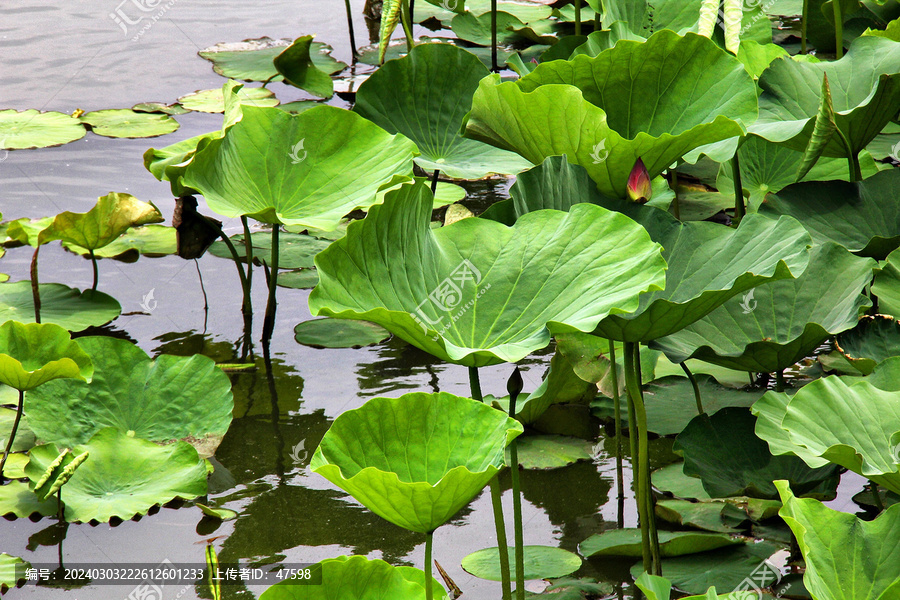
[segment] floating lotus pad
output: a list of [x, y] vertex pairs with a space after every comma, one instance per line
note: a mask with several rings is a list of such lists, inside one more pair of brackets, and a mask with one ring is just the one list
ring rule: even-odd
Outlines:
[[[273, 39], [266, 37], [255, 39], [248, 39], [241, 42], [227, 43], [220, 43], [205, 49], [198, 53], [202, 57], [212, 62], [214, 71], [224, 77], [247, 81], [279, 81], [281, 78], [272, 60], [293, 43], [291, 39]], [[312, 42], [310, 54], [313, 64], [325, 73], [332, 74], [346, 68], [346, 64], [330, 57], [331, 47], [319, 42]]]
[[[661, 558], [691, 554], [744, 543], [741, 539], [722, 534], [691, 532], [660, 531], [659, 535]], [[586, 558], [598, 556], [618, 556], [641, 557], [641, 531], [638, 527], [606, 531], [602, 533], [593, 535], [579, 544], [579, 553]]]
[[19, 112], [12, 109], [0, 111], [0, 149], [14, 150], [19, 149], [39, 148], [62, 145], [82, 138], [86, 133], [85, 127], [78, 119], [66, 114], [57, 112], [42, 112], [32, 109]]
[[58, 514], [58, 503], [55, 497], [47, 500], [41, 501], [30, 487], [27, 482], [17, 481], [12, 481], [0, 487], [0, 515], [5, 517], [11, 515], [20, 518], [26, 518], [34, 515], [49, 516]]
[[[36, 440], [34, 434], [30, 429], [28, 425], [27, 418], [23, 415], [20, 419], [16, 436], [11, 451], [14, 452], [21, 452], [26, 451], [35, 445]], [[0, 448], [5, 449], [17, 412], [15, 409], [5, 408], [0, 408]], [[13, 392], [14, 398], [9, 399], [16, 403], [17, 393], [13, 388], [3, 388]], [[7, 404], [4, 400], [3, 404]]]
[[87, 113], [81, 116], [79, 120], [90, 125], [92, 132], [100, 136], [116, 138], [146, 138], [169, 134], [179, 129], [179, 123], [169, 115], [156, 113], [139, 112], [129, 109], [107, 109]]
[[777, 281], [754, 288], [742, 296], [736, 296], [708, 315], [674, 334], [655, 341], [650, 345], [664, 351], [669, 359], [676, 363], [695, 358], [733, 369], [756, 372], [775, 372], [789, 367], [810, 354], [830, 336], [854, 327], [862, 313], [871, 306], [871, 301], [861, 293], [870, 281], [875, 261], [854, 256], [842, 247], [832, 242], [811, 249], [809, 268], [796, 279]]
[[336, 419], [318, 447], [310, 463], [311, 469], [346, 491], [373, 512], [399, 526], [418, 532], [431, 532], [448, 520], [479, 493], [487, 483], [504, 465], [504, 449], [509, 442], [524, 430], [520, 424], [483, 403], [449, 394], [408, 393], [396, 399], [378, 398], [370, 400], [360, 408], [344, 412]]
[[784, 506], [779, 513], [794, 533], [806, 564], [806, 569], [803, 579], [804, 586], [816, 600], [842, 600], [847, 597], [856, 600], [886, 600], [900, 594], [900, 545], [883, 542], [900, 537], [900, 506], [893, 505], [872, 521], [863, 521], [852, 514], [835, 511], [815, 500], [795, 498], [786, 482], [776, 481]]
[[94, 375], [90, 384], [76, 381], [48, 383], [28, 394], [26, 410], [32, 429], [41, 440], [69, 447], [85, 443], [100, 429], [111, 426], [128, 435], [159, 443], [175, 440], [185, 440], [194, 445], [203, 456], [211, 456], [230, 426], [234, 404], [229, 378], [209, 358], [201, 355], [183, 357], [164, 354], [153, 360], [142, 350], [130, 342], [108, 337], [84, 337], [77, 340], [94, 364]]
[[4, 384], [21, 391], [32, 390], [52, 380], [60, 378], [73, 378], [83, 381], [89, 381], [94, 371], [90, 357], [70, 335], [66, 329], [52, 323], [40, 324], [25, 324], [13, 321], [6, 321], [0, 327], [0, 383]]
[[195, 155], [184, 177], [184, 185], [200, 190], [212, 210], [227, 217], [244, 215], [266, 222], [332, 229], [352, 210], [372, 206], [379, 186], [396, 174], [408, 174], [412, 166], [411, 160], [416, 153], [415, 144], [401, 136], [391, 136], [377, 126], [349, 111], [324, 105], [294, 116], [274, 108], [261, 108], [244, 105], [242, 120], [230, 127], [223, 138], [212, 140]]
[[[43, 323], [54, 323], [74, 332], [81, 331], [92, 326], [100, 326], [118, 317], [121, 312], [121, 307], [115, 299], [105, 293], [90, 290], [80, 291], [61, 284], [40, 284], [41, 310], [41, 319]], [[31, 281], [25, 281], [0, 284], [0, 321], [13, 320], [26, 323], [34, 323], [34, 308]]]
[[0, 553], [0, 591], [4, 592], [9, 588], [14, 587], [20, 582], [26, 580], [26, 569], [30, 568], [32, 564], [18, 557], [5, 553]]
[[[270, 587], [260, 595], [260, 600], [333, 600], [338, 598], [342, 600], [420, 600], [425, 598], [425, 573], [412, 567], [395, 567], [381, 560], [370, 560], [362, 556], [343, 556], [332, 559], [327, 559], [311, 567], [321, 571], [322, 584], [318, 585], [304, 585], [300, 582], [286, 580]], [[435, 580], [433, 584], [434, 599], [439, 600], [448, 597], [444, 588]]]
[[[194, 111], [210, 113], [223, 113], [225, 109], [225, 100], [221, 87], [207, 90], [200, 90], [181, 97], [177, 100], [184, 108]], [[259, 107], [272, 107], [280, 103], [272, 92], [266, 88], [260, 87], [245, 88], [238, 92], [241, 104]]]
[[390, 337], [390, 333], [380, 326], [369, 322], [343, 319], [329, 319], [315, 319], [302, 322], [294, 328], [295, 340], [301, 344], [318, 348], [358, 348], [379, 343]]
[[[528, 580], [564, 577], [578, 570], [582, 565], [582, 559], [577, 555], [561, 548], [547, 546], [525, 545], [524, 550], [524, 579]], [[479, 578], [494, 581], [501, 581], [499, 550], [497, 547], [483, 549], [470, 554], [463, 558], [461, 565], [467, 572]], [[511, 572], [516, 573], [514, 548], [509, 548], [509, 563]]]
[[[207, 471], [205, 462], [198, 457], [196, 450], [184, 441], [164, 446], [129, 436], [113, 428], [105, 428], [96, 433], [89, 442], [74, 447], [71, 452], [76, 456], [89, 451], [89, 456], [62, 489], [65, 519], [69, 522], [108, 521], [114, 517], [129, 519], [138, 514], [144, 514], [155, 505], [163, 504], [175, 498], [190, 499], [207, 494]], [[34, 482], [60, 453], [53, 443], [32, 449], [26, 472]]]
[[526, 469], [555, 469], [564, 467], [582, 460], [589, 460], [593, 459], [592, 444], [588, 441], [568, 436], [554, 435], [530, 435], [519, 439], [517, 443], [517, 453], [519, 465]]
[[[428, 188], [420, 182], [389, 194], [383, 205], [373, 207], [365, 220], [350, 225], [347, 235], [315, 258], [321, 284], [309, 296], [310, 313], [376, 322], [399, 337], [444, 360], [472, 366], [514, 362], [549, 343], [551, 331], [590, 330], [608, 313], [634, 309], [640, 292], [657, 287], [662, 280], [664, 266], [658, 245], [652, 244], [644, 230], [624, 216], [587, 204], [574, 207], [570, 213], [543, 210], [523, 216], [513, 228], [482, 219], [469, 218], [436, 230], [429, 229], [432, 201]], [[529, 272], [540, 272], [542, 276], [522, 276]], [[408, 252], [417, 248], [414, 259]]]
[[516, 154], [461, 136], [460, 129], [464, 117], [471, 107], [471, 100], [480, 80], [490, 73], [477, 57], [462, 49], [448, 44], [422, 44], [414, 48], [406, 57], [388, 62], [360, 86], [353, 110], [391, 133], [401, 133], [415, 142], [421, 153], [414, 161], [428, 172], [439, 170], [449, 177], [476, 179], [492, 173], [517, 173], [531, 164]]
[[[289, 233], [279, 233], [279, 268], [286, 269], [311, 268], [314, 266], [314, 259], [317, 254], [327, 248], [332, 242], [328, 240], [322, 240], [305, 234]], [[271, 255], [272, 239], [271, 232], [253, 232], [251, 236], [251, 244], [254, 256], [257, 262], [261, 259], [268, 261]], [[223, 241], [216, 241], [209, 249], [210, 253], [216, 256], [230, 260], [233, 258], [230, 251]], [[246, 263], [246, 252], [243, 234], [236, 234], [230, 238], [239, 257]]]
[[539, 65], [533, 72], [515, 82], [501, 83], [498, 75], [483, 79], [476, 93], [466, 123], [466, 136], [514, 151], [537, 165], [549, 156], [567, 154], [569, 160], [585, 167], [604, 195], [624, 197], [628, 177], [637, 159], [642, 158], [652, 179], [695, 148], [744, 134], [740, 121], [752, 122], [758, 113], [754, 82], [738, 60], [722, 51], [711, 40], [688, 32], [684, 38], [664, 29], [643, 43], [626, 40], [593, 58], [581, 55], [569, 61], [553, 61]]

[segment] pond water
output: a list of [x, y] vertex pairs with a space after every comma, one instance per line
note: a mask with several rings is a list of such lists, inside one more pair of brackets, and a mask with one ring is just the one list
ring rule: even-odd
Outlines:
[[[210, 484], [210, 504], [240, 511], [240, 518], [219, 524], [203, 519], [199, 507], [163, 508], [140, 519], [116, 524], [56, 526], [54, 519], [5, 521], [0, 526], [0, 549], [34, 563], [120, 564], [203, 563], [205, 540], [213, 536], [221, 561], [302, 563], [352, 553], [423, 567], [425, 538], [383, 521], [305, 467], [333, 418], [377, 395], [395, 396], [414, 390], [469, 394], [466, 368], [440, 362], [397, 340], [360, 350], [316, 350], [296, 344], [292, 327], [309, 317], [306, 291], [280, 288], [277, 323], [271, 347], [274, 386], [268, 380], [260, 357], [257, 372], [232, 374], [236, 406], [232, 426], [215, 456], [217, 471]], [[344, 6], [339, 0], [272, 0], [251, 3], [231, 0], [72, 0], [62, 3], [23, 0], [0, 7], [0, 108], [56, 110], [123, 108], [145, 101], [172, 102], [191, 91], [220, 87], [224, 81], [196, 52], [214, 44], [264, 36], [292, 38], [311, 33], [335, 47], [334, 57], [349, 62]], [[219, 362], [232, 362], [239, 354], [241, 289], [232, 263], [209, 255], [199, 261], [210, 303], [207, 315], [194, 263], [175, 257], [142, 259], [133, 264], [101, 260], [99, 288], [118, 299], [125, 313], [139, 311], [151, 291], [155, 305], [150, 313], [121, 316], [104, 331], [131, 340], [149, 353], [204, 354]], [[221, 127], [221, 115], [193, 113], [178, 116], [179, 131], [159, 139], [117, 140], [92, 135], [62, 147], [5, 153], [0, 160], [0, 211], [5, 219], [52, 215], [64, 210], [84, 212], [109, 191], [126, 192], [157, 205], [170, 221], [174, 204], [167, 184], [156, 181], [143, 167], [142, 152]], [[601, 438], [596, 460], [553, 471], [523, 474], [525, 543], [555, 545], [572, 550], [589, 535], [616, 526], [617, 510], [612, 440]], [[499, 598], [499, 585], [469, 576], [458, 565], [466, 554], [495, 543], [489, 494], [485, 492], [456, 518], [436, 531], [435, 557], [470, 600]], [[41, 251], [41, 282], [62, 282], [81, 289], [91, 286], [91, 263], [53, 245]], [[29, 585], [9, 591], [9, 598], [126, 599], [133, 588], [99, 584], [69, 591]], [[591, 561], [578, 573], [617, 583], [629, 579], [627, 563]], [[27, 279], [31, 250], [21, 248], [8, 251], [0, 266], [14, 280]], [[484, 392], [501, 394], [511, 368], [506, 365], [481, 369]], [[537, 387], [551, 353], [547, 351], [524, 362], [526, 391]], [[261, 275], [255, 279], [254, 304], [257, 309], [253, 339], [258, 346], [266, 293]], [[671, 440], [658, 440], [653, 447], [654, 467], [672, 462]], [[209, 597], [207, 590], [167, 586], [164, 598]], [[275, 83], [270, 87], [283, 103], [303, 97], [299, 90]], [[486, 200], [509, 187], [501, 181], [472, 187]], [[262, 588], [225, 588], [225, 598], [257, 597]], [[361, 0], [353, 0], [358, 41], [365, 30]], [[508, 478], [503, 480], [505, 509], [511, 529], [512, 502]], [[627, 527], [637, 525], [629, 489], [624, 520]], [[239, 222], [225, 222], [228, 233], [238, 232]], [[136, 24], [116, 23], [123, 13]], [[165, 12], [155, 23], [145, 16]]]

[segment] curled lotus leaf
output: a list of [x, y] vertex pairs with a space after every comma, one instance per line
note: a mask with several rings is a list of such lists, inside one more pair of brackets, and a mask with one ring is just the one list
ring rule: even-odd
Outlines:
[[0, 382], [13, 388], [24, 391], [31, 390], [54, 379], [63, 378], [73, 378], [83, 381], [90, 380], [94, 370], [90, 357], [70, 335], [69, 331], [52, 323], [39, 324], [33, 323], [25, 324], [14, 321], [7, 321], [0, 326]]

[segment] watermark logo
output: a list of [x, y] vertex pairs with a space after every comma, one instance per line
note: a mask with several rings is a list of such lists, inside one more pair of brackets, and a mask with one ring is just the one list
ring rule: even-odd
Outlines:
[[0, 163], [6, 160], [10, 152], [6, 148], [6, 138], [0, 140]]
[[[289, 154], [292, 164], [298, 164], [304, 161], [307, 156], [307, 152], [304, 148], [305, 137], [292, 147], [292, 151]], [[302, 150], [302, 156], [299, 154]]]
[[765, 596], [763, 590], [770, 587], [778, 584], [782, 578], [782, 573], [779, 569], [767, 561], [763, 561], [751, 574], [751, 575], [740, 582], [736, 587], [728, 596], [730, 600], [762, 600]]
[[[431, 340], [437, 341], [439, 337], [449, 329], [451, 323], [462, 317], [491, 286], [491, 283], [481, 287], [482, 273], [467, 259], [461, 262], [448, 277], [438, 284], [416, 308], [415, 312], [409, 313], [426, 334], [429, 329], [426, 323], [431, 326], [438, 333]], [[427, 302], [444, 313], [449, 313], [450, 323], [445, 323], [445, 315], [433, 319], [428, 316], [423, 308]], [[465, 289], [470, 282], [476, 289], [474, 297], [462, 304]]]
[[142, 309], [146, 312], [151, 313], [155, 310], [158, 304], [154, 297], [155, 288], [152, 288], [148, 293], [143, 296], [140, 305]]
[[603, 162], [607, 159], [609, 155], [609, 151], [605, 147], [605, 140], [601, 140], [599, 143], [593, 146], [593, 150], [590, 156], [594, 164], [599, 164]]
[[[762, 0], [744, 0], [743, 5], [742, 13], [746, 13], [759, 6], [760, 10], [749, 19], [742, 18], [739, 36], [743, 36], [760, 20], [764, 18], [768, 19], [767, 12], [776, 4], [777, 0], [770, 0], [764, 3]], [[720, 5], [717, 17], [717, 26], [725, 30], [725, 18], [724, 5]]]
[[440, 5], [444, 10], [451, 11], [456, 11], [458, 4], [458, 0], [441, 0]]
[[[146, 579], [136, 586], [128, 595], [124, 600], [164, 600], [164, 592], [165, 584], [160, 585], [156, 584], [154, 579]], [[151, 570], [158, 573], [169, 572], [175, 571], [175, 565], [167, 557], [158, 566]], [[191, 585], [186, 585], [172, 597], [176, 600], [180, 599], [195, 586]]]
[[751, 290], [742, 296], [742, 300], [740, 306], [744, 314], [749, 314], [754, 311], [758, 304], [754, 298], [754, 294], [755, 290], [751, 288]]
[[894, 460], [896, 464], [900, 465], [900, 443], [899, 443], [893, 447], [892, 453]]
[[[895, 161], [900, 162], [900, 142], [897, 142], [891, 149], [890, 157]], [[0, 145], [2, 145], [2, 142], [0, 142]]]
[[292, 460], [295, 465], [302, 465], [305, 461], [308, 455], [308, 452], [305, 448], [305, 438], [293, 447], [290, 456]]
[[122, 0], [113, 12], [108, 13], [110, 18], [123, 32], [125, 36], [130, 35], [132, 28], [141, 25], [141, 30], [131, 37], [132, 41], [138, 41], [157, 21], [161, 19], [178, 0], [170, 0], [163, 6], [163, 0]]

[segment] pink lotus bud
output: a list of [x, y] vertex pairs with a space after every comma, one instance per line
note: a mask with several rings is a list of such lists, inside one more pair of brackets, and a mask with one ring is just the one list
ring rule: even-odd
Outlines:
[[627, 187], [627, 194], [629, 199], [635, 202], [644, 203], [648, 201], [652, 196], [652, 188], [649, 174], [642, 160], [639, 157], [629, 176]]

